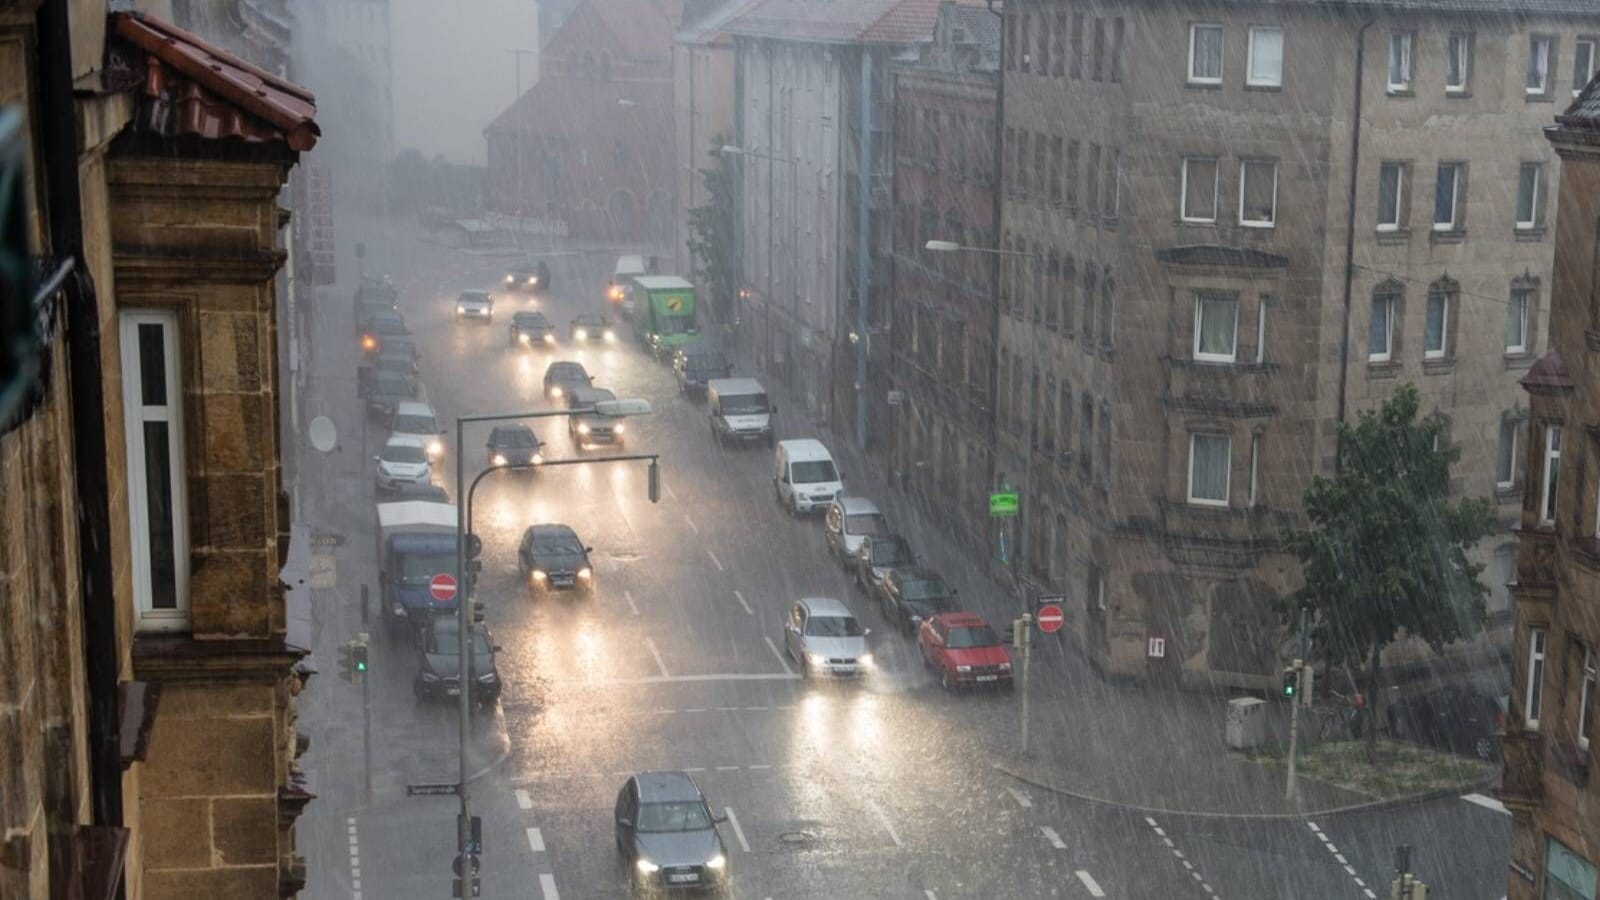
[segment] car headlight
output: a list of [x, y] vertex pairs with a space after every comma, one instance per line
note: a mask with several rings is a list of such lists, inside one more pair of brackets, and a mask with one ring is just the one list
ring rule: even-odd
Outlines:
[[548, 576], [544, 571], [536, 569], [532, 571], [532, 578], [536, 581], [544, 581]]
[[508, 274], [505, 278], [506, 283], [512, 283], [514, 280], [514, 275]]
[[563, 395], [563, 389], [559, 386], [555, 386], [550, 389], [551, 396], [559, 398]]
[[872, 653], [865, 653], [858, 657], [858, 663], [865, 667], [871, 667], [876, 664]]
[[587, 435], [590, 433], [591, 429], [589, 425], [585, 423], [579, 423], [576, 427], [577, 432], [581, 435]]
[[502, 454], [493, 454], [491, 461], [494, 466], [505, 466], [508, 462], [507, 458]]
[[999, 669], [1002, 671], [1010, 671], [1012, 668], [1012, 664], [1009, 662], [1003, 662], [999, 664]]
[[616, 338], [614, 332], [610, 330], [606, 330], [603, 335], [603, 339], [608, 342], [614, 342]]
[[720, 871], [726, 867], [727, 861], [726, 856], [720, 853], [707, 861], [706, 866], [707, 868]]
[[580, 328], [575, 331], [575, 337], [580, 340], [585, 340], [588, 338], [588, 334], [587, 330], [583, 328]]
[[645, 858], [639, 858], [636, 863], [636, 867], [639, 872], [645, 874], [653, 874], [661, 869], [659, 865]]
[[580, 579], [587, 580], [593, 577], [592, 568], [586, 566], [577, 571], [577, 577]]
[[427, 446], [427, 453], [431, 456], [438, 456], [442, 455], [444, 448], [441, 441], [436, 440], [431, 442]]
[[458, 304], [457, 310], [458, 314], [465, 314], [466, 310], [465, 306]]
[[429, 672], [421, 672], [421, 680], [425, 683], [436, 683], [440, 681], [438, 676]]
[[545, 343], [551, 344], [555, 343], [556, 339], [553, 333], [546, 333], [543, 338]]
[[617, 423], [613, 429], [615, 434], [621, 434], [625, 433], [625, 426], [621, 423]]
[[811, 653], [807, 653], [806, 656], [809, 662], [814, 665], [823, 665], [827, 663], [827, 658], [821, 654]]
[[520, 333], [518, 336], [519, 341], [525, 344], [530, 342], [531, 338], [527, 333]]
[[962, 673], [966, 673], [971, 671], [971, 665], [956, 665], [956, 671]]
[[531, 463], [537, 465], [543, 463], [544, 459], [542, 452], [536, 452], [531, 456]]
[[528, 280], [528, 285], [538, 285], [538, 276], [531, 276]]

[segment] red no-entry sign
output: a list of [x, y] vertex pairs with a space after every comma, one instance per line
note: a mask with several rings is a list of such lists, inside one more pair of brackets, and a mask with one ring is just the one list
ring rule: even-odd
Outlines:
[[453, 575], [446, 573], [440, 573], [433, 576], [429, 583], [430, 594], [436, 601], [447, 602], [455, 598], [458, 589], [457, 580]]
[[1061, 606], [1054, 604], [1045, 604], [1038, 609], [1036, 620], [1040, 631], [1047, 633], [1053, 633], [1059, 630], [1065, 621]]

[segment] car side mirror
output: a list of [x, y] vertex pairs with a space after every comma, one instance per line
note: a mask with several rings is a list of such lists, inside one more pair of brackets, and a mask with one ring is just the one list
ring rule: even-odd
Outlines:
[[491, 645], [491, 651], [495, 653], [503, 652], [503, 647], [500, 645]]
[[595, 552], [593, 546], [587, 546], [583, 549], [586, 554]]
[[633, 824], [632, 820], [626, 817], [618, 817], [616, 820], [616, 824], [621, 827], [628, 828], [632, 828]]
[[713, 815], [712, 820], [713, 824], [723, 824], [729, 822], [728, 817], [725, 813], [720, 815]]
[[872, 633], [872, 628], [864, 628], [863, 631], [863, 637], [869, 637]]
[[775, 416], [778, 414], [779, 410], [778, 406], [773, 405], [770, 410], [770, 415]]
[[375, 454], [372, 458], [373, 461], [376, 462], [380, 461], [380, 456], [376, 455]]

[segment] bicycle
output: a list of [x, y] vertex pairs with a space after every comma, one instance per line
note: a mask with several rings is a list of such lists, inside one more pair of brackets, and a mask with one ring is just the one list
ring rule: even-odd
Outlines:
[[1359, 692], [1344, 694], [1337, 691], [1329, 691], [1324, 701], [1314, 705], [1307, 723], [1309, 735], [1314, 742], [1327, 738], [1338, 738], [1359, 739], [1364, 733], [1366, 703], [1364, 695]]

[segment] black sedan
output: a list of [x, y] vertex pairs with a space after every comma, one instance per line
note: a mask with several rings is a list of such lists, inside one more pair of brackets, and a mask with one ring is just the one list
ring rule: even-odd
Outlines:
[[560, 524], [537, 524], [529, 527], [524, 533], [518, 552], [519, 571], [534, 590], [579, 588], [589, 592], [594, 588], [594, 577], [589, 555], [593, 548], [583, 544], [571, 527]]
[[923, 621], [937, 614], [956, 610], [956, 594], [938, 573], [924, 566], [907, 566], [891, 570], [881, 581], [876, 592], [882, 613], [888, 621], [898, 625], [908, 634], [913, 634]]
[[519, 291], [536, 292], [549, 290], [551, 281], [549, 266], [542, 260], [523, 260], [510, 266], [504, 280], [505, 289], [509, 291]]
[[1500, 759], [1501, 736], [1504, 729], [1506, 698], [1496, 698], [1470, 687], [1446, 686], [1426, 693], [1390, 701], [1385, 713], [1390, 737], [1488, 761]]
[[555, 361], [548, 366], [543, 381], [545, 398], [560, 400], [565, 393], [576, 388], [592, 386], [593, 379], [581, 364], [573, 361]]
[[915, 555], [906, 539], [898, 535], [865, 536], [856, 552], [848, 561], [853, 569], [855, 581], [859, 587], [870, 595], [876, 595], [881, 588], [882, 583], [893, 569], [916, 565]]
[[556, 340], [556, 327], [539, 311], [518, 311], [513, 316], [508, 329], [508, 341], [512, 346], [531, 347], [554, 347]]
[[383, 343], [388, 340], [408, 336], [410, 332], [402, 314], [394, 310], [381, 310], [373, 315], [364, 322], [360, 331], [360, 346], [365, 358], [370, 361], [375, 358]]
[[[419, 646], [419, 667], [414, 683], [414, 694], [419, 701], [458, 697], [461, 689], [460, 632], [457, 620], [451, 617], [433, 618], [422, 634]], [[480, 705], [491, 705], [499, 699], [502, 685], [495, 658], [500, 648], [493, 644], [486, 626], [478, 625], [471, 635], [471, 660], [467, 674], [472, 683], [471, 699]]]
[[486, 444], [486, 456], [488, 465], [496, 467], [514, 465], [536, 464], [543, 461], [541, 442], [530, 428], [524, 425], [501, 425], [493, 428]]

